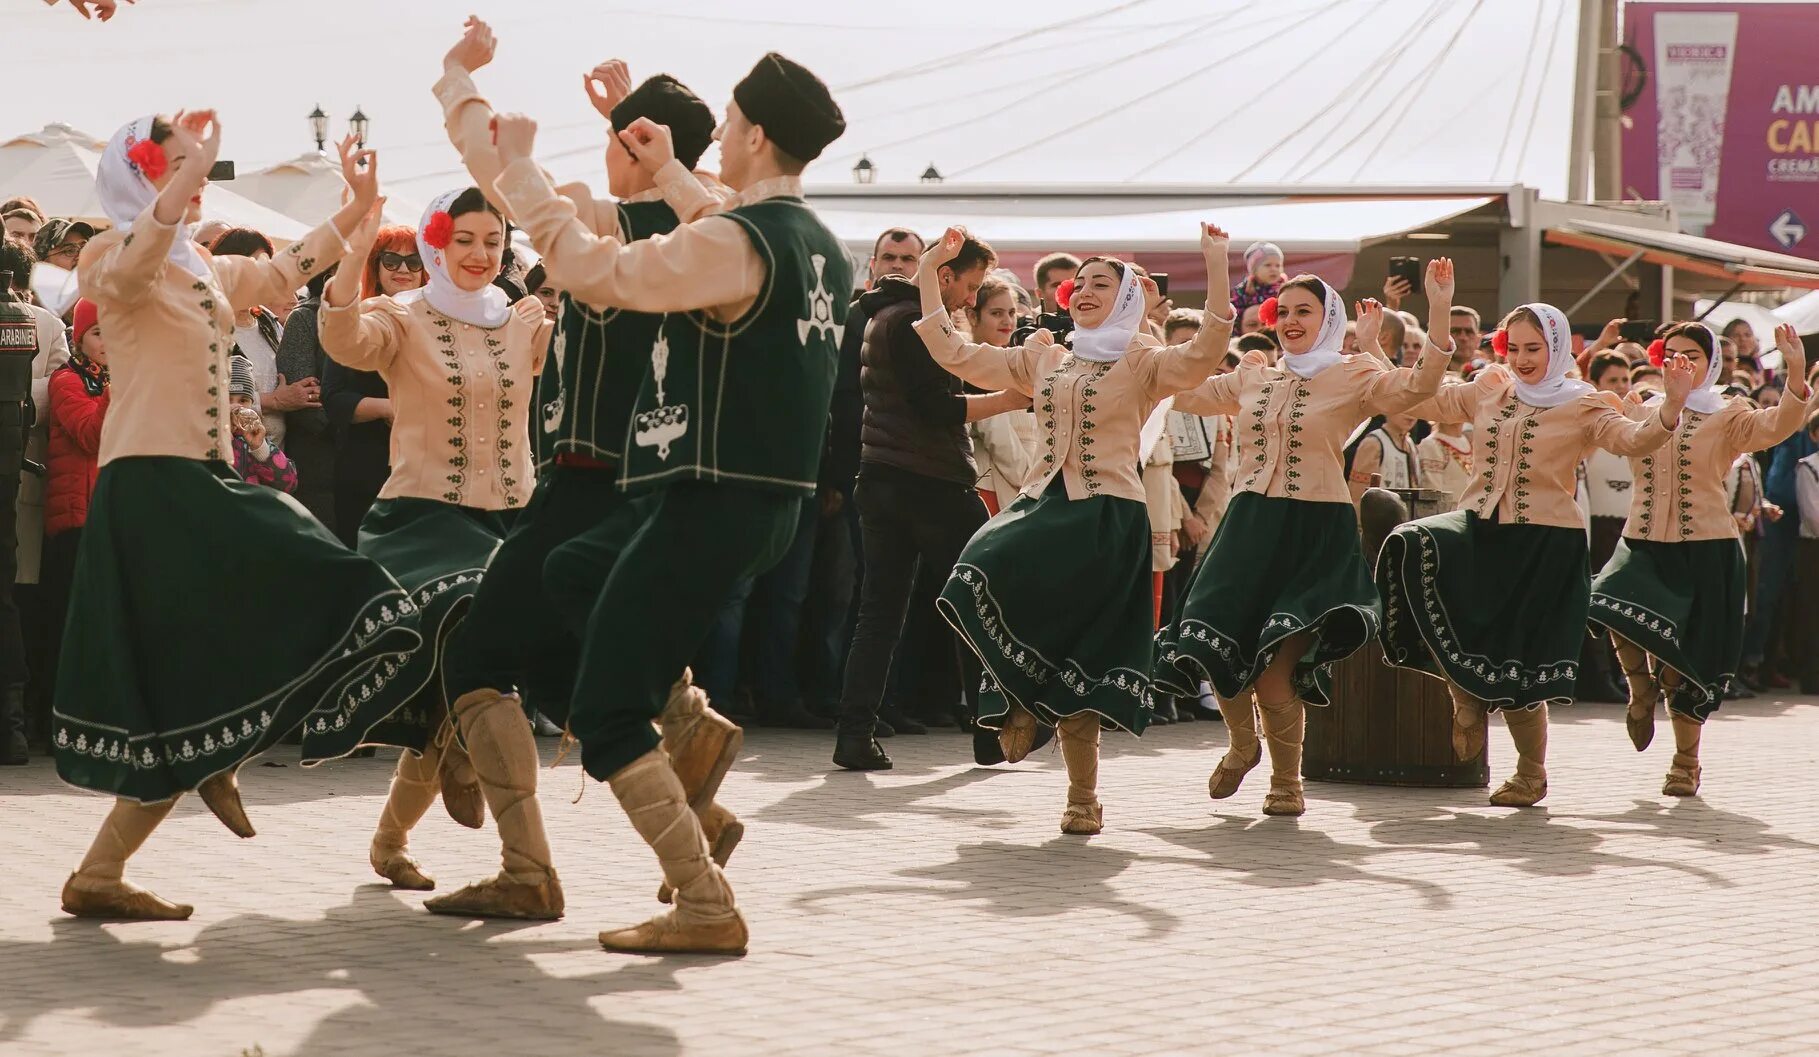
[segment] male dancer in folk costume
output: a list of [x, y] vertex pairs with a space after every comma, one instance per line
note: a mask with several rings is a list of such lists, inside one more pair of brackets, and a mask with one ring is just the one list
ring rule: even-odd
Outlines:
[[[661, 316], [625, 311], [613, 303], [586, 303], [564, 296], [549, 378], [556, 386], [540, 385], [533, 428], [545, 431], [552, 458], [541, 467], [533, 497], [492, 560], [466, 621], [455, 631], [447, 663], [447, 688], [459, 728], [480, 755], [475, 764], [501, 835], [503, 866], [500, 875], [424, 904], [432, 913], [553, 919], [563, 912], [563, 900], [535, 797], [537, 760], [533, 741], [516, 736], [524, 723], [518, 695], [526, 690], [543, 711], [560, 713], [570, 694], [580, 650], [576, 634], [555, 615], [542, 590], [542, 567], [552, 549], [581, 532], [617, 517], [636, 517], [614, 477], [645, 365], [641, 353], [654, 338]], [[479, 186], [512, 216], [493, 186], [503, 166], [492, 144], [493, 112], [472, 82], [471, 73], [489, 63], [497, 45], [487, 24], [470, 18], [464, 36], [445, 57], [444, 76], [436, 85], [450, 137]], [[706, 105], [671, 77], [655, 76], [633, 91], [622, 63], [608, 63], [585, 78], [594, 104], [619, 132], [641, 117], [674, 127], [683, 159], [692, 164], [710, 142], [714, 121]], [[560, 191], [595, 234], [640, 238], [673, 230], [678, 216], [616, 135], [609, 138], [606, 157], [609, 185], [620, 202], [596, 202], [581, 183]], [[703, 811], [721, 862], [743, 832], [735, 819], [712, 805], [712, 790], [699, 794], [715, 764], [723, 774], [738, 746], [737, 729], [704, 706], [673, 711], [703, 728], [689, 748], [712, 754], [706, 762], [687, 756], [691, 803]], [[678, 163], [691, 212], [712, 200]], [[673, 693], [695, 700], [685, 677]], [[475, 737], [476, 727], [514, 732]]]
[[[723, 213], [678, 226], [670, 235], [628, 243], [593, 234], [530, 158], [536, 124], [519, 115], [497, 118], [497, 149], [506, 169], [494, 186], [529, 234], [553, 283], [578, 300], [667, 315], [649, 351], [650, 370], [640, 390], [619, 478], [649, 511], [628, 538], [626, 523], [607, 523], [556, 548], [545, 566], [545, 587], [574, 620], [585, 617], [583, 653], [569, 717], [588, 775], [606, 781], [660, 861], [677, 907], [643, 925], [600, 935], [611, 950], [737, 952], [746, 948], [747, 928], [670, 759], [691, 757], [693, 738], [719, 734], [696, 723], [665, 756], [651, 721], [677, 703], [671, 688], [737, 582], [774, 566], [790, 546], [801, 503], [813, 497], [852, 272], [844, 248], [801, 199], [800, 171], [845, 129], [843, 117], [824, 84], [805, 68], [773, 52], [737, 85], [720, 130], [724, 181], [737, 192]], [[633, 128], [639, 153], [666, 157], [671, 133], [649, 121]], [[502, 733], [529, 739], [520, 722]]]

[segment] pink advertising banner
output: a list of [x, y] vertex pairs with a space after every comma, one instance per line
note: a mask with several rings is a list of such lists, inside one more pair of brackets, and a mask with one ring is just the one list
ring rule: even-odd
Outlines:
[[1675, 205], [1683, 230], [1708, 237], [1819, 260], [1819, 3], [1677, 3], [1636, 1], [1624, 6], [1627, 90], [1641, 93], [1627, 108], [1622, 144], [1624, 191]]

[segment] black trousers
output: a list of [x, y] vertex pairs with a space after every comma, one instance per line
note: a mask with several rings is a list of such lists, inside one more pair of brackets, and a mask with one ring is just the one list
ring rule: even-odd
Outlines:
[[[972, 536], [987, 520], [986, 508], [972, 485], [941, 480], [879, 464], [862, 464], [855, 495], [863, 540], [864, 568], [857, 619], [846, 670], [839, 727], [842, 736], [871, 736], [895, 654], [904, 631], [919, 562], [926, 571], [945, 577]], [[924, 687], [932, 700], [956, 700], [961, 688], [962, 648], [958, 637], [949, 632], [924, 653], [928, 666]]]

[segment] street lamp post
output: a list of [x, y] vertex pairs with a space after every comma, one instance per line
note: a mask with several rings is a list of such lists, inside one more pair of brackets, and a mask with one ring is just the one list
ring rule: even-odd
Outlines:
[[863, 154], [853, 168], [852, 172], [856, 183], [863, 185], [868, 185], [874, 182], [876, 175], [876, 168], [869, 158]]
[[919, 181], [925, 184], [937, 184], [942, 183], [944, 179], [932, 162], [922, 174]]
[[321, 153], [325, 151], [329, 119], [318, 104], [308, 116], [312, 135], [315, 141], [317, 152]]
[[358, 105], [349, 119], [349, 128], [351, 133], [355, 138], [359, 147], [363, 149], [370, 129], [370, 119]]

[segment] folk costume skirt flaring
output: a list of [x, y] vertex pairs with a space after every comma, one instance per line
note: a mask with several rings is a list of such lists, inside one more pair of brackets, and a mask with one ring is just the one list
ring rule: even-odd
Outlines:
[[1494, 710], [1531, 709], [1544, 704], [1570, 704], [1575, 698], [1577, 671], [1589, 610], [1588, 538], [1582, 528], [1493, 522], [1465, 510], [1403, 523], [1384, 542], [1376, 572], [1387, 612], [1381, 636], [1387, 662], [1447, 679]]
[[442, 676], [442, 664], [448, 640], [480, 586], [489, 561], [506, 532], [498, 513], [427, 499], [403, 497], [377, 501], [361, 522], [357, 550], [380, 564], [406, 590], [420, 612], [423, 648], [404, 658], [387, 658], [373, 665], [346, 693], [350, 699], [379, 701], [388, 718], [373, 729], [367, 741], [420, 752], [444, 727], [447, 701]]
[[280, 491], [243, 483], [225, 463], [172, 457], [133, 457], [114, 460], [100, 469], [78, 555], [57, 682], [53, 732], [59, 775], [73, 785], [146, 803], [168, 800], [260, 753], [301, 725], [305, 766], [349, 753], [386, 714], [385, 704], [346, 696], [345, 686], [383, 658], [410, 658], [421, 646], [416, 605], [377, 563], [348, 550], [300, 504]]
[[1014, 702], [1047, 724], [1085, 712], [1097, 713], [1106, 724], [1140, 735], [1150, 721], [1153, 601], [1148, 515], [1144, 503], [1110, 495], [1070, 501], [1059, 475], [1040, 497], [1023, 496], [977, 531], [964, 548], [937, 601], [938, 609], [984, 664], [978, 721], [983, 728], [1000, 729]]
[[1682, 676], [1685, 684], [1672, 696], [1671, 709], [1702, 721], [1720, 707], [1741, 659], [1747, 579], [1743, 548], [1737, 539], [1715, 539], [1665, 543], [1624, 538], [1591, 587], [1591, 621], [1635, 643]]
[[1201, 680], [1207, 680], [1221, 697], [1234, 698], [1247, 689], [1274, 659], [1281, 643], [1292, 635], [1308, 633], [1310, 642], [1291, 675], [1298, 696], [1309, 705], [1329, 704], [1332, 664], [1361, 648], [1377, 632], [1382, 608], [1363, 557], [1355, 511], [1350, 503], [1316, 502], [1241, 492], [1235, 495], [1190, 586], [1178, 620], [1158, 634], [1156, 683], [1171, 693], [1193, 697]]

